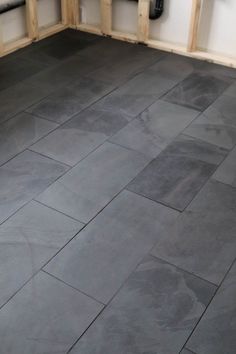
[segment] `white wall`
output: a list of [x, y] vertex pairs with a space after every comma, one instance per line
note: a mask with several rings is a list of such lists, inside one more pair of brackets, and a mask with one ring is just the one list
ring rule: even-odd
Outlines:
[[[236, 0], [203, 0], [203, 5], [198, 44], [199, 48], [208, 50], [217, 53], [227, 54], [229, 56], [236, 57]], [[158, 20], [150, 21], [150, 38], [167, 41], [178, 44], [186, 45], [188, 36], [188, 27], [190, 18], [191, 6], [191, 0], [165, 0], [165, 10], [163, 16]], [[137, 29], [137, 4], [135, 1], [123, 0], [113, 0], [113, 29], [125, 32], [136, 33]], [[3, 15], [4, 40], [7, 41], [17, 37], [23, 36], [26, 31], [25, 25], [24, 12], [22, 8], [11, 11]], [[60, 11], [59, 0], [40, 0], [38, 5], [40, 24], [44, 26], [49, 24], [58, 22], [60, 15]], [[99, 0], [81, 0], [80, 5], [82, 12], [82, 22], [97, 25], [100, 23], [100, 19]]]

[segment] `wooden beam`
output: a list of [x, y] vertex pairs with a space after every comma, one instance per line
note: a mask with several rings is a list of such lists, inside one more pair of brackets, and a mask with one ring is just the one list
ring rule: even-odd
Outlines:
[[68, 7], [68, 3], [69, 3], [71, 2], [67, 0], [60, 0], [61, 2], [61, 21], [63, 25], [67, 25], [68, 23], [68, 12], [69, 8]]
[[137, 35], [138, 41], [143, 43], [147, 41], [149, 36], [149, 17], [150, 5], [150, 1], [148, 0], [139, 0], [138, 5], [138, 30]]
[[112, 30], [112, 0], [100, 0], [101, 16], [101, 31], [106, 35], [110, 35]]
[[26, 0], [26, 20], [28, 33], [28, 37], [33, 40], [36, 39], [38, 39], [39, 31], [38, 26], [37, 7], [37, 0]]
[[79, 1], [77, 0], [68, 0], [68, 23], [70, 27], [75, 28], [79, 23]]
[[190, 23], [189, 31], [189, 35], [187, 49], [190, 52], [192, 52], [196, 50], [197, 48], [197, 38], [199, 25], [201, 6], [201, 0], [192, 0], [192, 7]]
[[0, 56], [2, 56], [4, 52], [4, 48], [3, 37], [3, 32], [2, 19], [0, 15]]

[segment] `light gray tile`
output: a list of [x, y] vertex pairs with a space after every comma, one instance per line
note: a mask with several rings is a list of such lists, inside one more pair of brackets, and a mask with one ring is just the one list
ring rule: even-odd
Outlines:
[[1, 347], [0, 352], [5, 354], [9, 353], [14, 354], [22, 353], [27, 354], [37, 354], [48, 353], [53, 354], [66, 353], [73, 344], [82, 334], [102, 309], [102, 306], [84, 295], [46, 274], [42, 272], [37, 275], [14, 297], [10, 301], [6, 306], [1, 309], [0, 316], [0, 333]]
[[130, 118], [125, 114], [97, 109], [97, 105], [94, 105], [93, 107], [84, 111], [77, 115], [65, 124], [34, 145], [31, 149], [35, 151], [57, 160], [72, 166], [78, 162], [96, 148], [110, 136], [115, 133], [127, 124]]
[[185, 348], [181, 351], [181, 353], [179, 354], [197, 354], [195, 353], [194, 353], [191, 351]]
[[236, 116], [235, 112], [236, 108], [236, 103], [235, 98], [225, 95], [223, 95], [215, 102], [184, 131], [184, 133], [210, 143], [223, 147], [227, 149], [232, 149], [236, 143]]
[[0, 265], [1, 269], [0, 276], [0, 307], [34, 274], [79, 231], [84, 225], [36, 202], [30, 202], [0, 226]]
[[30, 151], [25, 151], [14, 158], [1, 167], [0, 168], [0, 222], [2, 222], [28, 201], [48, 187], [51, 183], [64, 173], [65, 173], [68, 167], [64, 165]]
[[22, 83], [11, 87], [8, 89], [0, 92], [0, 103], [1, 101], [0, 109], [0, 123], [4, 122], [18, 113], [24, 110], [31, 105], [48, 95], [48, 91], [43, 88], [39, 88], [28, 85]]
[[158, 234], [161, 227], [169, 224], [178, 216], [178, 212], [174, 211], [128, 191], [124, 191], [115, 199], [71, 242], [46, 266], [46, 270], [57, 277], [101, 301], [107, 303], [119, 288], [132, 271], [147, 253], [158, 238]]
[[217, 168], [214, 164], [210, 164], [187, 156], [183, 156], [180, 154], [169, 154], [164, 151], [143, 170], [127, 187], [129, 190], [179, 210], [183, 211]]
[[203, 111], [219, 97], [228, 87], [232, 81], [228, 78], [214, 76], [201, 72], [193, 73], [180, 83], [164, 97], [169, 102], [175, 103], [189, 107], [201, 111]]
[[26, 113], [21, 113], [1, 125], [0, 134], [0, 148], [1, 152], [0, 159], [0, 164], [2, 164], [8, 160], [13, 157], [18, 153], [22, 151], [57, 127], [57, 124], [36, 117], [30, 114]]
[[218, 168], [213, 176], [213, 178], [220, 182], [231, 185], [231, 186], [236, 187], [236, 148], [234, 148], [230, 153], [226, 159], [224, 161]]
[[81, 339], [75, 346], [71, 353], [96, 354], [110, 353], [117, 354], [123, 353], [138, 354], [155, 354], [159, 353], [168, 354], [178, 354], [214, 294], [215, 287], [208, 283], [193, 276], [179, 270], [172, 266], [161, 261], [156, 260], [150, 257], [145, 260], [130, 277], [126, 283], [109, 305]]
[[182, 215], [170, 227], [163, 229], [159, 236], [158, 242], [152, 251], [152, 254], [180, 267], [216, 284], [220, 283], [227, 272], [235, 257], [236, 251], [236, 242], [235, 238], [236, 230], [236, 221], [235, 217], [236, 209], [236, 190], [230, 187], [217, 182], [211, 181], [204, 187]]
[[118, 193], [141, 171], [150, 160], [146, 157], [138, 153], [110, 143], [105, 143], [99, 148], [67, 173], [64, 177], [60, 179], [38, 197], [37, 199], [45, 204], [54, 208], [85, 223], [90, 220]]
[[141, 152], [151, 157], [156, 157], [160, 151], [164, 149], [186, 126], [190, 124], [193, 119], [196, 118], [199, 112], [163, 101], [157, 101], [146, 110], [137, 118], [131, 122], [114, 136], [111, 141], [127, 147]]
[[168, 90], [174, 86], [176, 82], [172, 80], [166, 78], [160, 74], [154, 75], [149, 74], [141, 73], [113, 92], [99, 102], [102, 107], [109, 110], [114, 111], [118, 110], [127, 114], [133, 117], [138, 115], [154, 102]]
[[200, 354], [235, 354], [236, 340], [235, 334], [236, 330], [236, 309], [235, 305], [236, 291], [236, 266], [234, 265], [216, 294], [203, 317], [187, 343], [187, 347]]

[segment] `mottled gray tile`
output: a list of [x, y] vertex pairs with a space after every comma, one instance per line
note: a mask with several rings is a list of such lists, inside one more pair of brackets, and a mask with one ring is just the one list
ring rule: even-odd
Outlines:
[[74, 165], [91, 152], [107, 139], [110, 136], [115, 133], [123, 127], [129, 122], [130, 117], [120, 112], [105, 111], [98, 108], [95, 104], [93, 107], [84, 111], [77, 115], [68, 122], [31, 147], [32, 150], [72, 166]]
[[231, 186], [236, 187], [236, 148], [234, 148], [230, 153], [223, 163], [220, 165], [213, 176], [213, 178], [220, 182], [231, 185]]
[[70, 353], [97, 354], [109, 353], [118, 354], [122, 353], [139, 354], [155, 354], [159, 353], [168, 354], [178, 354], [214, 294], [215, 287], [208, 283], [182, 271], [164, 262], [148, 257], [142, 263], [130, 277], [126, 283], [97, 320], [75, 346]]
[[236, 309], [235, 305], [236, 293], [236, 267], [235, 264], [220, 287], [216, 295], [213, 299], [207, 310], [187, 343], [187, 347], [199, 354], [235, 354], [236, 340], [235, 334], [236, 330]]
[[43, 88], [39, 88], [33, 87], [29, 85], [23, 84], [18, 84], [13, 86], [6, 90], [0, 91], [0, 103], [1, 101], [0, 110], [0, 123], [4, 122], [18, 113], [24, 110], [31, 105], [37, 102], [41, 99], [47, 96], [48, 92]]
[[218, 285], [222, 280], [229, 268], [235, 258], [236, 250], [236, 242], [235, 238], [236, 230], [236, 221], [235, 217], [236, 209], [236, 192], [233, 188], [211, 180], [200, 192], [187, 209], [170, 227], [163, 229], [159, 235], [159, 239], [156, 245], [152, 251], [152, 254], [195, 274]]
[[210, 143], [223, 147], [227, 149], [232, 149], [236, 143], [236, 116], [235, 112], [236, 108], [236, 103], [235, 98], [228, 95], [222, 95], [201, 115], [188, 127], [186, 129], [184, 133]]
[[211, 74], [221, 76], [228, 77], [234, 79], [236, 78], [236, 72], [235, 68], [228, 67], [223, 65], [219, 65], [205, 61], [203, 62], [202, 63], [201, 70]]
[[0, 222], [2, 222], [28, 201], [48, 187], [51, 183], [64, 173], [65, 173], [68, 167], [64, 165], [30, 151], [24, 151], [1, 167], [0, 168]]
[[[224, 95], [228, 95], [233, 97], [236, 98], [236, 84], [235, 80], [231, 86], [230, 84], [230, 86], [224, 93]], [[236, 73], [236, 70], [235, 71]]]
[[101, 305], [72, 288], [44, 273], [40, 272], [15, 296], [10, 301], [6, 306], [1, 309], [0, 316], [0, 333], [1, 347], [0, 352], [6, 354], [16, 354], [20, 353], [29, 354], [40, 354], [44, 353], [53, 354], [66, 353], [73, 344], [82, 334], [102, 309]]
[[160, 202], [181, 211], [184, 210], [215, 170], [216, 166], [187, 156], [183, 156], [180, 154], [169, 154], [164, 151], [143, 170], [127, 187], [129, 190], [149, 198], [155, 201]]
[[100, 101], [100, 105], [106, 109], [113, 110], [111, 111], [117, 110], [125, 113], [133, 117], [137, 116], [139, 114], [155, 101], [168, 90], [175, 85], [175, 81], [168, 79], [164, 77], [160, 74], [154, 75], [142, 73], [138, 75]]
[[191, 137], [181, 134], [165, 149], [165, 153], [175, 155], [197, 159], [205, 162], [213, 164], [218, 165], [222, 162], [227, 155], [228, 154], [228, 150], [216, 146]]
[[0, 226], [0, 265], [1, 269], [0, 276], [0, 307], [34, 274], [76, 234], [84, 225], [36, 202], [30, 202]]
[[111, 141], [132, 149], [139, 151], [153, 158], [157, 156], [186, 126], [190, 124], [193, 119], [196, 118], [199, 112], [163, 101], [157, 101], [146, 110], [137, 118], [131, 122], [114, 136], [110, 139]]
[[105, 143], [77, 165], [38, 197], [38, 200], [83, 222], [87, 222], [97, 214], [119, 192], [143, 169], [150, 160], [146, 157], [138, 153], [110, 143]]
[[197, 354], [195, 353], [194, 353], [191, 351], [185, 348], [181, 351], [181, 353], [179, 354]]
[[1, 152], [0, 159], [0, 164], [2, 164], [32, 144], [51, 131], [57, 127], [57, 124], [36, 117], [30, 114], [26, 113], [20, 113], [13, 118], [9, 120], [1, 125], [0, 134], [0, 148]]
[[158, 238], [158, 233], [160, 228], [174, 221], [179, 213], [128, 191], [123, 191], [120, 195], [113, 200], [93, 221], [46, 266], [46, 270], [57, 277], [101, 301], [107, 303], [119, 288], [132, 271], [147, 253]]
[[203, 111], [223, 93], [228, 87], [232, 81], [228, 78], [220, 77], [213, 76], [206, 73], [194, 73], [188, 76], [185, 80], [180, 83], [172, 90], [165, 95], [165, 100], [182, 105], [196, 109], [200, 111]]
[[193, 59], [179, 55], [174, 54], [170, 54], [158, 62], [148, 68], [148, 71], [154, 75], [157, 73], [161, 73], [159, 74], [164, 75], [168, 78], [175, 81], [179, 81], [183, 80], [187, 76], [191, 74], [196, 70], [200, 69], [203, 63], [198, 60]]

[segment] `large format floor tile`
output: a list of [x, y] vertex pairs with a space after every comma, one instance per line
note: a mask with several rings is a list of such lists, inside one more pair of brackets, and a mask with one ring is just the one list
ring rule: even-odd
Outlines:
[[1, 152], [0, 157], [0, 165], [16, 155], [18, 153], [22, 151], [29, 146], [57, 127], [57, 124], [36, 117], [30, 114], [26, 113], [21, 113], [1, 125], [0, 134], [0, 148]]
[[223, 163], [220, 165], [213, 176], [214, 179], [223, 183], [228, 184], [234, 187], [236, 187], [236, 146], [230, 153]]
[[64, 173], [65, 173], [68, 167], [45, 157], [43, 157], [33, 152], [25, 151], [14, 158], [1, 167], [0, 168], [0, 222], [2, 222], [28, 201], [48, 187], [51, 183]]
[[[149, 198], [155, 201], [160, 202], [181, 211], [184, 210], [208, 179], [212, 175], [216, 168], [215, 164], [204, 161], [204, 156], [212, 153], [212, 147], [202, 154], [202, 157], [198, 152], [198, 143], [192, 142], [192, 148], [188, 151], [182, 152], [186, 145], [186, 139], [182, 140], [179, 144], [175, 142], [172, 144], [145, 168], [128, 186], [129, 190]], [[221, 153], [214, 151], [214, 154], [218, 154], [220, 159], [222, 157]]]
[[184, 348], [181, 352], [180, 354], [195, 354], [195, 353], [189, 350]]
[[53, 354], [66, 353], [77, 339], [78, 339], [102, 309], [102, 306], [84, 295], [46, 274], [42, 272], [37, 275], [15, 296], [8, 303], [0, 312], [0, 339], [1, 341], [0, 354], [17, 354], [21, 353], [28, 354], [37, 354], [48, 353]]
[[125, 126], [130, 121], [130, 117], [119, 112], [104, 111], [95, 105], [91, 108], [87, 109], [76, 116], [49, 135], [35, 144], [31, 149], [42, 154], [69, 165], [73, 166], [91, 152], [112, 135]]
[[187, 343], [186, 346], [198, 354], [235, 354], [236, 340], [235, 334], [236, 330], [236, 309], [235, 305], [236, 291], [236, 266], [234, 265], [221, 286], [218, 291], [200, 322]]
[[101, 301], [107, 303], [119, 288], [132, 271], [147, 253], [158, 238], [160, 228], [173, 222], [179, 213], [164, 206], [155, 203], [147, 199], [127, 191], [123, 191], [117, 198], [110, 203], [93, 221], [47, 265], [46, 270], [57, 277]]
[[232, 149], [236, 143], [236, 117], [235, 113], [236, 107], [236, 102], [235, 98], [228, 95], [223, 95], [218, 99], [201, 115], [188, 127], [186, 128], [185, 133], [194, 137], [198, 138], [202, 140], [228, 149]]
[[0, 226], [0, 265], [1, 269], [0, 276], [0, 307], [35, 273], [79, 231], [84, 225], [36, 202], [30, 202]]
[[159, 74], [154, 75], [149, 73], [149, 74], [142, 73], [138, 75], [115, 91], [99, 102], [100, 105], [106, 109], [114, 110], [118, 110], [127, 114], [133, 117], [138, 115], [154, 102], [162, 95], [172, 88], [176, 83], [176, 81], [171, 80]]
[[0, 123], [4, 122], [18, 113], [24, 110], [31, 105], [37, 102], [41, 99], [48, 95], [48, 91], [43, 88], [39, 88], [33, 87], [29, 85], [23, 84], [18, 84], [11, 87], [6, 90], [0, 91], [0, 103], [1, 101], [0, 110]]
[[196, 118], [199, 113], [198, 111], [193, 110], [163, 101], [157, 101], [146, 110], [137, 118], [131, 122], [114, 136], [111, 141], [127, 147], [141, 152], [153, 158], [157, 156], [159, 152], [165, 148], [184, 128], [191, 123], [194, 118]]
[[146, 157], [138, 153], [110, 143], [106, 143], [99, 148], [76, 166], [44, 192], [38, 196], [38, 200], [60, 211], [85, 223], [89, 221], [127, 185], [146, 165], [150, 160]]
[[123, 353], [136, 354], [142, 354], [146, 353], [151, 354], [178, 354], [214, 294], [215, 287], [208, 283], [173, 267], [173, 266], [149, 257], [142, 263], [130, 277], [127, 282], [100, 316], [76, 345], [71, 352], [74, 354], [99, 354], [108, 353], [119, 354]]
[[236, 209], [236, 190], [229, 186], [211, 180], [200, 192], [187, 209], [170, 227], [166, 227], [159, 235], [158, 241], [152, 252], [152, 254], [214, 283], [219, 284], [222, 280], [235, 258], [236, 252], [236, 242], [235, 238], [236, 230], [236, 221], [235, 217]]
[[194, 73], [190, 75], [184, 80], [180, 83], [164, 97], [169, 102], [175, 103], [196, 109], [200, 111], [203, 111], [223, 93], [227, 88], [230, 84], [233, 81], [227, 78], [212, 76], [208, 74], [204, 73]]

